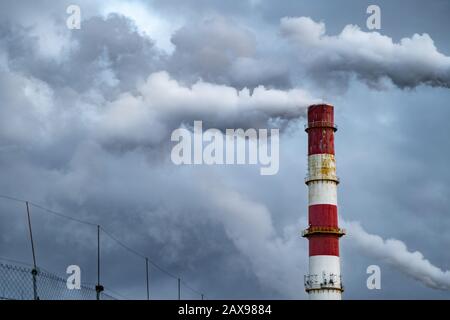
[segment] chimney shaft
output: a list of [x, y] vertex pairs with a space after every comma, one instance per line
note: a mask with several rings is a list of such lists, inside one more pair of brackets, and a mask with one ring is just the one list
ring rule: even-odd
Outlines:
[[308, 109], [308, 122], [304, 129], [308, 135], [308, 173], [305, 182], [308, 187], [309, 201], [308, 213], [309, 227], [301, 234], [309, 240], [309, 274], [305, 276], [305, 289], [312, 300], [341, 300], [343, 289], [340, 269], [339, 246], [339, 238], [346, 232], [338, 227], [337, 192], [337, 186], [339, 182], [336, 172], [334, 141], [334, 134], [337, 129], [334, 123], [334, 107], [326, 104], [311, 105]]

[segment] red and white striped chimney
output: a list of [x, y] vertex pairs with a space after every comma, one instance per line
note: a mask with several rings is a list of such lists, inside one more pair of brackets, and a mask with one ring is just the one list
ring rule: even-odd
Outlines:
[[338, 227], [337, 194], [337, 186], [339, 182], [336, 171], [334, 144], [334, 133], [337, 129], [334, 123], [334, 107], [326, 104], [319, 104], [308, 107], [308, 122], [304, 129], [308, 135], [308, 173], [305, 182], [308, 187], [309, 199], [308, 216], [309, 226], [301, 235], [309, 240], [309, 274], [305, 276], [305, 289], [308, 293], [310, 298], [316, 300], [341, 299], [343, 288], [340, 269], [339, 246], [339, 238], [346, 232]]

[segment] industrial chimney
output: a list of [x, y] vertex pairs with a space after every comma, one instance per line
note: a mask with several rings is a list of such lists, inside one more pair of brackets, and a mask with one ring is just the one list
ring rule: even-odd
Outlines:
[[308, 109], [308, 123], [304, 126], [308, 136], [308, 172], [305, 182], [308, 187], [309, 201], [308, 213], [309, 227], [302, 232], [302, 236], [307, 238], [309, 242], [309, 274], [304, 276], [305, 288], [311, 300], [337, 300], [341, 299], [343, 288], [340, 270], [339, 245], [339, 238], [345, 234], [345, 230], [338, 228], [337, 195], [337, 186], [339, 182], [336, 172], [334, 142], [334, 132], [338, 129], [334, 122], [334, 107], [326, 104], [311, 105]]

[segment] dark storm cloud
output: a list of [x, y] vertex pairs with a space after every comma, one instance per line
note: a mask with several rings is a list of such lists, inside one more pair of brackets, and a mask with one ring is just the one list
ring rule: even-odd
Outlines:
[[225, 15], [232, 15], [242, 13], [246, 13], [253, 7], [252, 2], [247, 0], [230, 2], [217, 0], [189, 0], [185, 1], [179, 0], [156, 0], [150, 5], [154, 8], [157, 8], [158, 10], [167, 11], [171, 14], [178, 15], [182, 9], [184, 14], [193, 16], [213, 14], [219, 13]]
[[[26, 192], [30, 198], [46, 199], [47, 204], [75, 217], [98, 223], [140, 252], [147, 254], [174, 273], [182, 275], [193, 282], [211, 297], [240, 296], [246, 291], [249, 296], [257, 282], [269, 288], [264, 296], [296, 296], [297, 284], [291, 281], [298, 271], [296, 267], [303, 252], [297, 248], [297, 229], [293, 228], [278, 236], [272, 224], [270, 213], [264, 205], [256, 203], [224, 186], [218, 186], [214, 181], [222, 180], [221, 176], [211, 179], [216, 173], [209, 170], [176, 169], [171, 163], [164, 167], [149, 163], [145, 153], [132, 152], [119, 157], [104, 150], [96, 144], [86, 143], [79, 146], [67, 169], [61, 172], [36, 166], [31, 160], [17, 164], [4, 176], [8, 183], [2, 181], [2, 190], [21, 187], [12, 185], [12, 179], [33, 181], [33, 187]], [[49, 218], [37, 209], [32, 209], [38, 256], [40, 265], [58, 270], [64, 270], [66, 264], [79, 264], [83, 266], [87, 281], [92, 281], [94, 255], [91, 249], [95, 230], [91, 227], [62, 221], [54, 217]], [[103, 240], [104, 278], [106, 286], [120, 289], [143, 279], [136, 271], [143, 262], [127, 252], [121, 252], [116, 244]], [[2, 247], [2, 253], [13, 258], [28, 258], [13, 240], [2, 242], [11, 246]], [[23, 208], [10, 209], [2, 202], [3, 212], [12, 212], [4, 226], [15, 225], [13, 217], [21, 217]], [[227, 277], [205, 278], [203, 274], [210, 274], [212, 270]], [[154, 297], [169, 297], [158, 288], [154, 288]], [[242, 272], [246, 270], [242, 275], [229, 279], [229, 275]], [[216, 291], [215, 286], [221, 287], [221, 291]], [[270, 264], [275, 258], [278, 264]], [[206, 188], [209, 196], [205, 199]], [[232, 284], [227, 295], [226, 290]]]
[[254, 56], [256, 49], [256, 39], [250, 30], [235, 25], [221, 17], [218, 17], [184, 26], [173, 35], [171, 40], [176, 49], [171, 58], [174, 72], [202, 78], [207, 81], [221, 80], [220, 77], [225, 75], [230, 68], [230, 65], [238, 58], [246, 58]]
[[[26, 27], [8, 25], [3, 29], [2, 46], [5, 59], [4, 64], [4, 97], [11, 100], [3, 110], [7, 119], [6, 113], [11, 112], [16, 122], [6, 121], [2, 128], [6, 136], [23, 134], [7, 128], [19, 125], [33, 127], [35, 132], [28, 135], [39, 143], [49, 140], [53, 141], [66, 134], [60, 131], [71, 127], [73, 133], [81, 132], [99, 139], [106, 145], [125, 147], [158, 144], [183, 122], [188, 122], [201, 117], [211, 125], [223, 128], [237, 122], [245, 126], [263, 126], [271, 116], [290, 119], [304, 114], [305, 107], [317, 100], [301, 89], [284, 91], [257, 87], [251, 92], [196, 79], [190, 86], [182, 84], [165, 72], [154, 72], [159, 69], [172, 68], [172, 64], [179, 66], [178, 61], [190, 68], [177, 67], [179, 78], [194, 77], [199, 74], [210, 79], [206, 71], [210, 70], [211, 78], [221, 78], [220, 72], [216, 72], [215, 66], [233, 62], [232, 53], [246, 55], [254, 52], [254, 44], [247, 31], [243, 33], [241, 29], [228, 30], [229, 25], [220, 20], [210, 22], [215, 26], [210, 34], [211, 42], [214, 35], [221, 35], [220, 41], [216, 41], [218, 48], [211, 47], [207, 58], [201, 55], [201, 37], [196, 39], [195, 30], [183, 29], [174, 38], [178, 48], [168, 63], [165, 54], [154, 48], [153, 43], [148, 37], [137, 32], [135, 25], [126, 17], [110, 14], [107, 18], [93, 17], [83, 22], [83, 28], [67, 35], [69, 40], [63, 43], [62, 58], [54, 59], [39, 54], [39, 40], [29, 34]], [[210, 64], [202, 70], [200, 60], [196, 64], [192, 61], [198, 54], [203, 61], [209, 58]], [[21, 106], [30, 105], [29, 113], [14, 112], [19, 109], [19, 101]], [[202, 25], [203, 32], [207, 32], [208, 25]], [[227, 68], [220, 67], [221, 72], [228, 73]], [[258, 83], [262, 79], [253, 79]], [[6, 87], [13, 85], [11, 90]]]
[[175, 46], [175, 50], [170, 59], [169, 70], [174, 74], [184, 78], [195, 80], [199, 78], [217, 83], [223, 83], [242, 88], [247, 87], [253, 88], [259, 85], [263, 85], [279, 87], [285, 87], [290, 85], [289, 73], [286, 65], [265, 56], [259, 51], [257, 39], [253, 31], [235, 21], [220, 16], [217, 16], [194, 23], [189, 23], [177, 31], [172, 37], [171, 41]]
[[[215, 272], [235, 274], [246, 270], [242, 276], [222, 279], [210, 279], [209, 284], [216, 283], [236, 297], [243, 297], [257, 291], [258, 282], [270, 288], [266, 293], [255, 293], [264, 297], [275, 295], [290, 296], [295, 295], [296, 287], [288, 280], [295, 274], [296, 258], [290, 254], [295, 232], [279, 236], [273, 227], [270, 214], [265, 207], [224, 187], [216, 191], [216, 196], [206, 203], [202, 196], [206, 189], [213, 190], [209, 177], [201, 185], [192, 173], [183, 178], [178, 175], [168, 180], [168, 174], [174, 169], [173, 165], [154, 161], [148, 149], [136, 148], [122, 152], [111, 152], [103, 147], [119, 141], [132, 142], [136, 147], [161, 141], [171, 131], [160, 127], [173, 122], [173, 118], [187, 119], [186, 115], [210, 113], [221, 122], [220, 112], [230, 112], [236, 120], [240, 111], [262, 110], [265, 119], [273, 115], [303, 114], [305, 106], [313, 101], [306, 92], [299, 89], [284, 91], [257, 87], [251, 94], [248, 90], [238, 91], [233, 87], [198, 81], [191, 86], [184, 85], [165, 72], [153, 72], [145, 67], [157, 68], [154, 58], [159, 56], [149, 39], [136, 33], [133, 24], [123, 17], [112, 15], [104, 19], [95, 16], [83, 22], [83, 31], [70, 33], [58, 60], [39, 53], [39, 40], [31, 36], [25, 27], [9, 25], [3, 29], [2, 46], [3, 61], [0, 93], [6, 103], [2, 110], [2, 165], [5, 170], [2, 181], [2, 191], [9, 194], [18, 194], [79, 218], [101, 224], [172, 270], [190, 278], [201, 287], [207, 287], [208, 281], [198, 276], [214, 268]], [[68, 264], [81, 264], [86, 273], [85, 281], [92, 282], [93, 267], [91, 258], [92, 229], [41, 217], [43, 213], [33, 208], [39, 264], [61, 274]], [[121, 269], [111, 267], [105, 273], [106, 287], [122, 289], [138, 283], [140, 278], [135, 270], [137, 262], [117, 250], [117, 246], [106, 245], [104, 255], [108, 265], [119, 264]], [[28, 260], [20, 237], [12, 239], [4, 238], [2, 253], [11, 258]], [[144, 237], [130, 237], [128, 230], [135, 229], [139, 225]], [[171, 297], [164, 289], [168, 282], [161, 282], [159, 297]], [[209, 292], [213, 296], [228, 296], [223, 290]], [[140, 75], [150, 76], [140, 84], [136, 84]], [[12, 219], [8, 223], [21, 227], [21, 221]], [[237, 219], [236, 215], [247, 215], [247, 222]], [[223, 203], [222, 193], [228, 194], [229, 202]], [[271, 260], [276, 260], [280, 263], [269, 268]], [[211, 252], [201, 243], [206, 242], [211, 245]], [[136, 65], [143, 65], [133, 73]], [[157, 154], [167, 150], [158, 148]], [[234, 211], [239, 206], [244, 212]], [[278, 274], [284, 274], [280, 283]], [[255, 228], [249, 235], [246, 230]], [[19, 207], [12, 212], [22, 212]], [[3, 211], [10, 211], [6, 204]], [[147, 185], [151, 179], [153, 187]]]
[[[44, 90], [35, 90], [37, 95], [51, 105], [64, 104], [66, 109], [55, 108], [58, 115], [79, 112], [83, 115], [84, 129], [97, 136], [107, 144], [123, 143], [138, 144], [157, 144], [182, 122], [188, 122], [200, 116], [211, 125], [223, 128], [234, 123], [243, 126], [262, 126], [272, 117], [290, 119], [303, 115], [306, 106], [317, 101], [307, 92], [297, 88], [285, 91], [267, 88], [262, 86], [285, 81], [279, 79], [280, 71], [255, 57], [256, 43], [250, 31], [241, 27], [233, 27], [231, 22], [219, 17], [180, 29], [172, 38], [177, 50], [170, 56], [155, 48], [151, 39], [137, 31], [135, 24], [130, 19], [112, 13], [105, 18], [93, 17], [83, 21], [83, 28], [65, 35], [61, 50], [61, 57], [57, 59], [39, 54], [39, 39], [31, 35], [25, 27], [9, 25], [3, 29], [2, 44], [5, 56], [5, 68], [16, 73], [19, 78], [35, 87], [39, 84]], [[50, 116], [58, 123], [56, 115], [49, 111]], [[237, 82], [242, 90], [234, 89]], [[265, 64], [265, 68], [259, 68], [257, 64]], [[189, 80], [189, 85], [185, 84], [180, 80]], [[246, 87], [251, 83], [251, 93]], [[172, 74], [159, 70], [169, 70]], [[244, 68], [249, 72], [242, 72]]]
[[116, 87], [119, 92], [133, 89], [138, 81], [143, 81], [153, 71], [161, 69], [164, 62], [165, 56], [155, 48], [151, 39], [137, 32], [136, 28], [132, 21], [122, 16], [112, 14], [105, 19], [98, 17], [93, 17], [83, 22], [83, 30], [67, 33], [64, 40], [61, 44], [62, 59], [54, 59], [39, 54], [39, 39], [31, 34], [29, 29], [18, 26], [3, 27], [2, 43], [9, 59], [8, 64], [13, 70], [26, 72], [56, 87], [69, 87], [78, 92], [84, 92], [92, 89], [106, 92]]
[[116, 86], [116, 81], [122, 92], [133, 89], [138, 81], [144, 81], [148, 74], [156, 70], [162, 69], [165, 58], [164, 54], [156, 49], [152, 40], [144, 35], [140, 34], [132, 21], [122, 16], [112, 14], [105, 19], [98, 17], [94, 17], [84, 22], [82, 32], [74, 32], [72, 40], [76, 42], [76, 47], [67, 58], [70, 63], [67, 78], [70, 76], [79, 81], [76, 85], [85, 91], [91, 86], [97, 86], [96, 81], [103, 81], [105, 85]]
[[[0, 138], [1, 192], [27, 198], [79, 218], [99, 223], [132, 246], [183, 277], [212, 298], [304, 298], [302, 276], [306, 271], [307, 243], [298, 237], [298, 230], [306, 226], [306, 190], [302, 183], [305, 167], [306, 136], [300, 123], [292, 122], [282, 137], [280, 174], [271, 178], [257, 176], [255, 168], [175, 167], [168, 159], [170, 146], [166, 139], [173, 128], [199, 117], [217, 125], [260, 123], [283, 115], [290, 119], [304, 114], [304, 108], [316, 96], [298, 88], [298, 83], [309, 82], [303, 73], [311, 65], [293, 58], [292, 49], [278, 36], [280, 16], [276, 16], [269, 27], [249, 13], [249, 8], [272, 8], [273, 14], [290, 6], [257, 2], [157, 2], [155, 9], [169, 20], [175, 9], [192, 19], [173, 35], [174, 53], [166, 53], [155, 47], [151, 33], [145, 35], [137, 29], [132, 20], [116, 15], [100, 18], [95, 11], [81, 5], [85, 14], [81, 30], [68, 31], [65, 27], [64, 15], [52, 3], [31, 9], [23, 2], [15, 5], [10, 18], [0, 27], [0, 96], [2, 100]], [[448, 227], [448, 194], [445, 158], [449, 151], [443, 137], [447, 137], [445, 104], [449, 95], [444, 89], [417, 87], [413, 98], [408, 99], [410, 92], [393, 88], [375, 94], [365, 86], [355, 85], [355, 79], [349, 81], [350, 90], [342, 96], [330, 95], [342, 129], [337, 133], [338, 169], [343, 182], [340, 186], [341, 213], [345, 221], [360, 221], [367, 233], [402, 240], [410, 252], [419, 251], [430, 261], [434, 280], [442, 278], [434, 266], [446, 271], [450, 262], [442, 251], [450, 241], [444, 232]], [[410, 256], [396, 264], [391, 258], [407, 249], [384, 251], [383, 241], [376, 237], [376, 249], [355, 245], [343, 238], [343, 268], [348, 297], [408, 298], [404, 292], [414, 292], [415, 297], [445, 297], [445, 293], [434, 291], [410, 279], [427, 279], [428, 271], [417, 277], [417, 271], [403, 268]], [[95, 282], [95, 229], [47, 218], [33, 208], [39, 264], [63, 274], [68, 264], [81, 264], [88, 282]], [[105, 285], [134, 297], [143, 297], [143, 261], [103, 238], [104, 243]], [[439, 75], [446, 61], [426, 37], [412, 41], [421, 66], [414, 66], [415, 74], [404, 73], [412, 63], [394, 56], [383, 70], [399, 85], [426, 83], [431, 74]], [[2, 203], [1, 256], [29, 260], [22, 208]], [[338, 55], [345, 73], [358, 73], [371, 84], [380, 80], [371, 56], [352, 53], [342, 48], [342, 38], [308, 32], [310, 50], [328, 46], [338, 50]], [[175, 298], [176, 283], [154, 270], [153, 297]], [[365, 268], [370, 264], [381, 264], [383, 289], [377, 296], [367, 292]], [[326, 59], [316, 61], [313, 77], [335, 73], [337, 66]], [[38, 29], [19, 8], [23, 7], [54, 23]], [[429, 174], [430, 158], [441, 175]], [[427, 119], [427, 131], [416, 130], [423, 119]], [[381, 38], [352, 30], [351, 35]], [[402, 125], [392, 126], [390, 121], [403, 117]], [[404, 36], [423, 31], [412, 28]], [[425, 104], [431, 112], [422, 118]], [[440, 59], [425, 59], [429, 52]], [[313, 92], [323, 89], [312, 84]], [[366, 123], [367, 118], [377, 122], [373, 125]], [[51, 31], [46, 39], [44, 30]], [[340, 28], [329, 34], [339, 34]]]

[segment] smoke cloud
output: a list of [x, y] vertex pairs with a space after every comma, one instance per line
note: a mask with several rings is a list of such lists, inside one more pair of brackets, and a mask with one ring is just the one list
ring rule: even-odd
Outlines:
[[254, 201], [234, 191], [216, 184], [206, 183], [204, 187], [204, 192], [208, 192], [212, 204], [215, 209], [210, 214], [223, 225], [227, 235], [242, 254], [248, 258], [254, 273], [262, 284], [289, 298], [298, 298], [300, 293], [299, 287], [302, 283], [302, 275], [306, 270], [301, 271], [305, 266], [301, 263], [307, 256], [306, 246], [300, 246], [298, 232], [301, 226], [300, 222], [283, 230], [283, 234], [278, 234], [272, 222], [272, 215], [268, 208], [262, 204]]
[[[170, 146], [170, 131], [200, 118], [209, 126], [219, 128], [267, 126], [274, 122], [278, 127], [304, 115], [307, 105], [321, 101], [314, 96], [326, 83], [310, 87], [312, 94], [303, 89], [309, 78], [343, 84], [353, 73], [371, 86], [379, 87], [385, 77], [402, 89], [422, 85], [449, 87], [449, 58], [438, 51], [429, 35], [415, 35], [397, 42], [376, 32], [364, 32], [354, 26], [348, 26], [337, 36], [326, 35], [325, 25], [308, 18], [285, 18], [281, 20], [281, 38], [271, 26], [254, 24], [253, 20], [197, 16], [172, 35], [173, 52], [165, 52], [154, 44], [155, 32], [144, 33], [130, 20], [119, 13], [101, 17], [83, 1], [83, 30], [71, 31], [65, 27], [65, 3], [42, 2], [27, 13], [22, 11], [25, 1], [6, 3], [0, 13], [5, 21], [0, 26], [0, 136], [2, 174], [0, 188], [3, 193], [26, 198], [84, 219], [104, 224], [138, 251], [149, 253], [164, 265], [196, 281], [218, 298], [281, 297], [298, 298], [302, 293], [302, 274], [306, 273], [307, 242], [299, 239], [298, 231], [307, 225], [306, 221], [297, 222], [298, 208], [305, 207], [304, 193], [298, 187], [306, 165], [300, 148], [307, 138], [303, 135], [284, 144], [284, 164], [278, 176], [263, 180], [253, 174], [252, 168], [175, 168], [162, 148]], [[418, 252], [409, 252], [404, 242], [368, 234], [359, 224], [351, 222], [347, 226], [356, 246], [432, 288], [449, 289], [449, 273], [433, 265]], [[55, 237], [49, 236], [45, 242], [40, 242], [40, 262], [63, 257], [71, 264], [73, 250], [55, 256]], [[13, 244], [2, 240], [2, 251], [7, 257], [28, 256], [28, 247]], [[9, 237], [11, 228], [4, 222], [21, 223], [2, 215], [0, 225], [7, 230], [1, 237]], [[125, 288], [138, 273], [131, 272], [121, 278], [120, 288]], [[411, 145], [417, 146], [417, 140], [429, 138], [424, 131], [419, 136], [411, 134]], [[430, 115], [428, 123], [443, 121], [442, 112]], [[448, 198], [441, 169], [443, 209]], [[427, 130], [435, 139], [447, 136], [445, 131]], [[417, 204], [414, 192], [408, 192], [407, 205]], [[64, 230], [44, 221], [53, 235]], [[419, 159], [424, 150], [412, 149], [416, 153], [406, 161]], [[122, 257], [111, 252], [112, 259], [119, 267]], [[354, 134], [350, 143], [357, 146], [361, 139]], [[153, 156], [167, 157], [166, 162], [153, 161]], [[352, 166], [346, 176], [359, 177]], [[380, 157], [371, 157], [363, 165], [372, 164]], [[376, 149], [378, 140], [364, 140]], [[395, 160], [408, 153], [401, 148], [391, 148], [402, 152]], [[199, 179], [199, 170], [208, 170], [203, 178]], [[446, 141], [439, 141], [441, 155]], [[109, 146], [116, 146], [127, 152], [118, 152]], [[432, 185], [436, 186], [439, 180], [433, 177]], [[184, 2], [175, 6], [192, 7]], [[364, 198], [360, 191], [353, 198]], [[77, 243], [78, 234], [74, 234], [73, 243]], [[351, 155], [360, 156], [353, 148]], [[220, 6], [232, 6], [220, 1]], [[387, 158], [382, 162], [392, 165]], [[434, 90], [429, 96], [436, 98]]]
[[176, 128], [182, 123], [200, 119], [213, 127], [224, 128], [228, 126], [232, 128], [241, 127], [258, 127], [266, 125], [270, 119], [277, 118], [282, 121], [294, 119], [304, 115], [307, 106], [320, 100], [312, 98], [308, 92], [300, 89], [293, 89], [285, 91], [273, 89], [268, 89], [262, 86], [257, 86], [251, 94], [249, 89], [238, 90], [232, 87], [199, 81], [188, 87], [171, 78], [167, 72], [158, 72], [150, 75], [145, 83], [137, 88], [137, 94], [126, 93], [107, 105], [105, 110], [98, 119], [98, 125], [101, 137], [126, 140], [136, 143], [148, 141], [159, 142], [168, 135], [169, 130]]
[[424, 258], [423, 254], [417, 251], [413, 252], [409, 251], [405, 243], [396, 239], [384, 239], [380, 236], [368, 233], [363, 228], [358, 222], [344, 222], [343, 224], [347, 228], [349, 237], [354, 240], [350, 242], [366, 254], [383, 261], [416, 280], [433, 289], [450, 290], [450, 271], [444, 271], [430, 263], [427, 259]]
[[299, 49], [298, 56], [309, 70], [310, 75], [321, 81], [340, 80], [348, 80], [349, 74], [354, 74], [372, 87], [379, 87], [382, 83], [383, 78], [388, 78], [397, 86], [401, 88], [412, 88], [422, 84], [437, 87], [450, 88], [450, 57], [446, 56], [438, 51], [431, 37], [427, 34], [415, 34], [409, 38], [403, 38], [397, 44], [389, 37], [376, 32], [365, 32], [355, 25], [347, 25], [338, 36], [331, 36], [326, 34], [326, 28], [324, 22], [316, 22], [308, 17], [286, 17], [281, 19], [281, 34]]
[[217, 16], [209, 19], [187, 24], [172, 35], [171, 41], [176, 47], [167, 64], [167, 70], [178, 78], [194, 83], [199, 77], [205, 81], [229, 85], [241, 89], [245, 87], [254, 88], [260, 85], [278, 88], [287, 88], [291, 86], [289, 67], [284, 59], [280, 59], [271, 55], [265, 54], [257, 37], [255, 31], [232, 20]]

